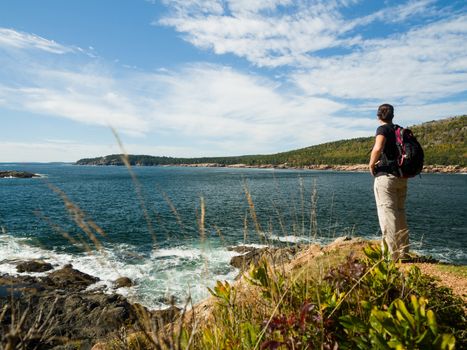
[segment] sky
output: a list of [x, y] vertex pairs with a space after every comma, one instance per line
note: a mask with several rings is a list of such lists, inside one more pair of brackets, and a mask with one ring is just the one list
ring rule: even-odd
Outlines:
[[407, 126], [467, 113], [467, 3], [460, 1], [419, 0], [415, 1], [335, 0], [0, 0], [0, 162], [72, 162], [82, 158], [121, 153], [112, 129], [117, 132], [127, 153], [182, 157], [219, 156], [275, 153], [342, 139], [373, 135], [377, 126], [376, 109], [382, 102], [395, 105], [395, 123]]

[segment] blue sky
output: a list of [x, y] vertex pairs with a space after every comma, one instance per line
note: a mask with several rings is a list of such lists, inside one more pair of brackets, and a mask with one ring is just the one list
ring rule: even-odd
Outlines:
[[340, 139], [372, 135], [376, 127], [375, 110], [380, 103], [389, 102], [396, 106], [396, 122], [404, 126], [467, 113], [467, 8], [463, 1], [257, 0], [5, 0], [0, 3], [0, 162], [68, 161], [120, 152], [111, 130], [115, 127], [129, 153], [174, 156], [205, 156], [274, 153]]

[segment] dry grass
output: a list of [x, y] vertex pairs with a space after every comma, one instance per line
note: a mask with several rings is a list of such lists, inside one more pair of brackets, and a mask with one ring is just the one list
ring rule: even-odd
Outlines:
[[467, 266], [457, 266], [441, 264], [427, 263], [411, 263], [407, 265], [406, 263], [407, 267], [414, 265], [418, 267], [425, 274], [435, 277], [437, 280], [438, 285], [444, 286], [450, 288], [454, 294], [462, 298], [467, 303]]

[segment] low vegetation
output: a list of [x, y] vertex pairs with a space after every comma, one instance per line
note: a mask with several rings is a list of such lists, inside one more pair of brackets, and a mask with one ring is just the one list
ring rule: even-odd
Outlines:
[[351, 244], [339, 246], [313, 254], [313, 248], [289, 264], [277, 266], [265, 258], [234, 284], [219, 281], [215, 287], [210, 289], [211, 299], [183, 315], [181, 321], [163, 329], [147, 328], [119, 341], [113, 340], [102, 345], [101, 349], [217, 349], [260, 349], [264, 350], [289, 349], [465, 349], [467, 345], [465, 302], [446, 288], [438, 286], [433, 278], [422, 274], [416, 266], [402, 269], [400, 263], [395, 263], [382, 253], [379, 245], [364, 244]]
[[[290, 166], [302, 166], [323, 164], [332, 165], [365, 164], [368, 160], [370, 150], [373, 144], [373, 137], [366, 137], [326, 143], [301, 149], [269, 155], [249, 155], [233, 157], [174, 158], [170, 157], [157, 157], [145, 155], [129, 155], [128, 159], [131, 165], [139, 165], [144, 166], [159, 165], [196, 164], [215, 163], [223, 165], [243, 164], [250, 165], [275, 165], [286, 164]], [[463, 167], [467, 166], [467, 115], [429, 122], [410, 127], [424, 148], [425, 152], [425, 165], [458, 165]], [[121, 155], [111, 155], [103, 157], [81, 159], [75, 164], [82, 165], [124, 165]]]
[[206, 326], [196, 338], [198, 348], [215, 349], [375, 349], [454, 349], [457, 337], [458, 345], [466, 346], [466, 320], [461, 301], [452, 296], [447, 290], [434, 288], [433, 282], [414, 267], [406, 274], [401, 273], [396, 264], [384, 258], [379, 247], [368, 247], [364, 250], [366, 258], [360, 259], [350, 255], [342, 262], [317, 275], [299, 268], [287, 273], [271, 268], [266, 261], [250, 271], [248, 281], [260, 289], [257, 305], [264, 305], [255, 311], [248, 307], [239, 308], [236, 304], [235, 288], [226, 283], [219, 283], [211, 293], [217, 298], [215, 322]]

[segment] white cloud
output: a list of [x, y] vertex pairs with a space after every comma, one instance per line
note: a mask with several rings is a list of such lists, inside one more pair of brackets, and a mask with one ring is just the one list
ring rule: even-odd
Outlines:
[[[156, 73], [147, 73], [130, 70], [116, 71], [86, 56], [78, 65], [63, 64], [57, 67], [55, 59], [50, 61], [41, 56], [40, 62], [31, 54], [29, 58], [19, 62], [3, 57], [8, 66], [8, 71], [2, 73], [5, 78], [0, 85], [0, 98], [5, 108], [33, 113], [39, 117], [43, 115], [59, 117], [90, 125], [115, 127], [120, 133], [150, 137], [177, 135], [171, 139], [186, 139], [197, 144], [199, 149], [210, 146], [217, 155], [277, 151], [283, 150], [281, 143], [300, 146], [323, 141], [334, 133], [325, 131], [324, 117], [330, 117], [342, 108], [341, 104], [322, 98], [303, 98], [287, 91], [286, 87], [270, 79], [247, 72], [243, 73], [231, 68], [216, 65], [194, 64], [175, 71], [161, 70]], [[304, 124], [313, 124], [313, 128], [297, 131]], [[235, 149], [224, 145], [237, 143]]]
[[64, 82], [63, 89], [47, 87], [44, 80], [44, 87], [37, 88], [33, 87], [13, 88], [0, 86], [0, 97], [7, 101], [6, 106], [11, 109], [28, 111], [37, 114], [60, 117], [91, 125], [107, 126], [112, 126], [119, 129], [124, 133], [135, 135], [143, 135], [147, 127], [147, 122], [141, 117], [136, 104], [127, 101], [127, 97], [111, 90], [88, 90], [85, 88], [70, 88], [65, 85], [72, 82]]
[[308, 94], [313, 95], [325, 94], [334, 97], [365, 100], [382, 98], [402, 103], [427, 102], [431, 100], [446, 97], [467, 90], [467, 55], [464, 47], [467, 36], [467, 15], [448, 20], [437, 22], [420, 28], [414, 29], [403, 35], [392, 38], [377, 40], [367, 40], [362, 49], [351, 54], [334, 58], [321, 59], [309, 72], [294, 73], [295, 82]]
[[299, 66], [313, 62], [312, 54], [319, 50], [338, 47], [353, 47], [362, 42], [360, 36], [350, 33], [358, 27], [367, 25], [375, 21], [396, 22], [405, 20], [410, 17], [431, 14], [435, 11], [431, 8], [432, 0], [410, 1], [405, 4], [386, 8], [366, 16], [348, 20], [343, 17], [340, 10], [351, 6], [360, 1], [342, 0], [327, 1], [319, 0], [313, 2], [302, 0], [229, 0], [223, 1], [183, 0], [183, 5], [178, 1], [165, 1], [166, 5], [173, 10], [171, 14], [159, 20], [156, 24], [174, 27], [177, 31], [185, 34], [185, 40], [202, 49], [211, 49], [218, 54], [232, 53], [245, 58], [256, 65], [274, 67], [285, 65]]
[[[111, 154], [120, 154], [121, 150], [118, 146], [116, 141], [112, 144], [92, 144], [69, 140], [66, 142], [58, 142], [51, 140], [46, 140], [37, 142], [17, 141], [13, 142], [5, 141], [0, 141], [0, 162], [76, 162], [79, 158], [98, 157]], [[176, 147], [159, 147], [147, 146], [136, 144], [125, 144], [125, 148], [128, 153], [135, 154], [162, 155], [170, 154], [182, 157], [191, 152], [190, 148]]]
[[75, 48], [64, 46], [52, 41], [33, 34], [25, 33], [5, 28], [0, 28], [0, 47], [6, 48], [25, 49], [32, 49], [32, 48], [45, 51], [51, 53], [58, 54], [62, 54], [71, 52], [75, 51]]
[[403, 22], [410, 18], [430, 17], [436, 15], [439, 11], [433, 6], [436, 2], [436, 0], [411, 0], [406, 3], [387, 8], [384, 8], [368, 15], [360, 17], [354, 20], [349, 21], [349, 25], [352, 27], [368, 25], [373, 22], [377, 21], [389, 23], [398, 23]]
[[[35, 114], [59, 117], [90, 125], [112, 126], [122, 133], [155, 137], [173, 135], [172, 139], [185, 139], [197, 144], [198, 149], [208, 150], [207, 154], [217, 155], [279, 151], [284, 149], [283, 143], [291, 146], [301, 146], [319, 142], [336, 135], [331, 129], [326, 132], [324, 117], [330, 117], [342, 108], [341, 104], [322, 98], [304, 98], [287, 92], [281, 84], [257, 75], [239, 72], [232, 68], [206, 64], [191, 65], [176, 71], [162, 71], [152, 74], [129, 71], [124, 75], [114, 73], [93, 64], [86, 64], [74, 69], [54, 68], [46, 62], [34, 62], [29, 66], [9, 64], [17, 71], [25, 73], [20, 85], [14, 80], [15, 71], [11, 71], [11, 81], [0, 84], [0, 100], [4, 101], [5, 108], [30, 112]], [[304, 125], [313, 124], [312, 128], [302, 130]], [[231, 144], [237, 144], [232, 149]]]
[[[160, 24], [174, 27], [178, 31], [186, 34], [186, 40], [198, 47], [206, 49], [212, 49], [218, 54], [231, 53], [243, 57], [260, 66], [275, 66], [295, 63], [303, 59], [307, 52], [314, 51], [338, 45], [337, 37], [344, 27], [339, 14], [335, 11], [336, 1], [324, 2], [318, 1], [312, 5], [305, 2], [298, 2], [274, 0], [266, 1], [245, 1], [237, 0], [225, 1], [223, 8], [218, 1], [212, 1], [212, 11], [206, 11], [205, 1], [193, 0], [184, 2], [187, 6], [177, 6], [170, 2], [166, 2], [173, 10], [173, 14], [160, 20]], [[289, 6], [293, 9], [291, 14], [285, 14], [276, 10], [278, 5]]]
[[[172, 74], [156, 75], [151, 78], [154, 87], [164, 86], [165, 90], [154, 103], [153, 125], [192, 137], [223, 140], [236, 140], [238, 144], [237, 149], [243, 144], [252, 149], [256, 147], [262, 150], [271, 149], [275, 142], [281, 143], [286, 139], [294, 138], [295, 143], [305, 141], [294, 133], [303, 123], [317, 126], [323, 123], [322, 117], [332, 115], [344, 106], [326, 99], [318, 98], [303, 98], [283, 91], [282, 86], [270, 80], [257, 76], [238, 72], [230, 68], [208, 65], [196, 65]], [[311, 127], [307, 139], [311, 136], [322, 139], [322, 135], [315, 134]]]
[[419, 104], [406, 104], [398, 107], [395, 112], [395, 117], [398, 123], [403, 126], [408, 126], [417, 124], [438, 119], [466, 114], [467, 108], [467, 101], [459, 101], [457, 102], [452, 101], [448, 102]]
[[36, 142], [16, 141], [12, 142], [4, 141], [0, 141], [0, 147], [2, 151], [0, 154], [0, 162], [28, 162], [32, 161], [43, 162], [58, 162], [67, 161], [71, 162], [83, 157], [83, 154], [100, 154], [97, 152], [105, 152], [102, 154], [109, 154], [116, 153], [117, 148], [115, 147], [104, 145], [87, 145], [79, 143], [71, 143], [69, 142], [65, 144], [61, 143], [47, 141], [41, 142]]

